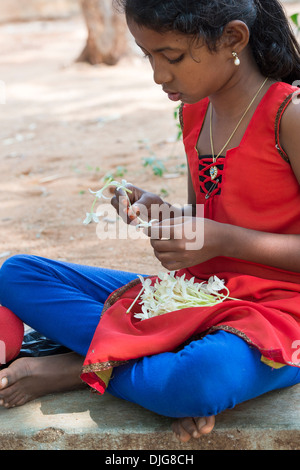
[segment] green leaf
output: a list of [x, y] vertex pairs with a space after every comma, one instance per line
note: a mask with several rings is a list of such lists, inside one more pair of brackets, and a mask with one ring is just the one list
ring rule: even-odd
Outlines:
[[148, 157], [143, 159], [144, 163], [143, 164], [144, 167], [150, 166], [155, 176], [163, 176], [163, 174], [166, 170], [165, 166], [161, 160], [159, 160], [155, 157]]
[[291, 17], [290, 17], [293, 23], [299, 28], [300, 28], [299, 19], [299, 13], [294, 13], [296, 14], [291, 15]]
[[143, 164], [144, 167], [148, 166], [152, 166], [156, 161], [156, 157], [146, 157], [144, 158], [143, 159], [144, 163]]

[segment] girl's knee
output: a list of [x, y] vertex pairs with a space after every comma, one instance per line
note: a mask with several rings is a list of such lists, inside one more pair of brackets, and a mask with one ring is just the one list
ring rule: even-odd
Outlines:
[[9, 283], [11, 278], [13, 278], [15, 271], [17, 268], [18, 261], [21, 257], [21, 255], [16, 255], [12, 257], [7, 259], [3, 264], [0, 270], [0, 286], [4, 286], [4, 284]]
[[3, 273], [8, 274], [12, 272], [14, 273], [15, 269], [19, 269], [22, 266], [28, 264], [28, 259], [32, 258], [30, 257], [32, 256], [24, 255], [14, 255], [6, 260], [3, 264], [0, 270], [0, 272], [3, 276]]
[[32, 255], [25, 255], [21, 254], [19, 255], [15, 255], [7, 259], [3, 264], [0, 270], [0, 274], [1, 278], [4, 282], [8, 279], [14, 279], [17, 274], [21, 275], [27, 272], [34, 270], [37, 263], [38, 258]]
[[19, 281], [28, 275], [33, 269], [34, 256], [24, 255], [14, 255], [6, 260], [3, 264], [0, 270], [0, 304], [5, 302], [6, 296], [17, 295], [20, 285]]
[[[209, 335], [202, 340], [193, 342], [177, 354], [173, 366], [168, 375], [169, 388], [174, 390], [174, 406], [182, 409], [181, 414], [187, 416], [209, 416], [218, 414], [226, 409], [234, 407], [237, 403], [245, 385], [245, 381], [243, 377], [246, 373], [248, 359], [247, 355], [249, 347], [240, 339], [224, 332], [220, 332], [213, 335]], [[243, 349], [246, 350], [243, 356]]]

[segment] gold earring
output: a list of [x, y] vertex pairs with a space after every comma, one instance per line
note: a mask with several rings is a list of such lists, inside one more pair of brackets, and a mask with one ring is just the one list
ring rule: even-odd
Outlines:
[[237, 66], [241, 65], [240, 64], [240, 60], [236, 52], [232, 52], [232, 56], [234, 57], [234, 64]]

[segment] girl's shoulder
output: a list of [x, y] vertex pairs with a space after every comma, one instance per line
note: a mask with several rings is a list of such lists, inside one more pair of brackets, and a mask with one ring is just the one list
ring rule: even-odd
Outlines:
[[[300, 91], [300, 89], [293, 85], [283, 82], [278, 81], [271, 85], [263, 97], [259, 106], [261, 113], [266, 114], [266, 118], [271, 120], [273, 123], [275, 120], [275, 126], [279, 127], [283, 115], [291, 101], [295, 102]], [[196, 103], [192, 104], [181, 104], [179, 111], [179, 116], [181, 128], [186, 131], [203, 121], [207, 111], [209, 103], [209, 98], [207, 97]]]
[[[283, 105], [283, 103], [292, 101], [294, 97], [299, 93], [299, 89], [296, 85], [292, 85], [284, 82], [275, 82], [270, 86], [265, 95], [263, 99], [270, 102], [274, 102], [275, 108], [278, 104]], [[300, 80], [299, 83], [300, 86]]]
[[298, 161], [299, 161], [300, 135], [300, 89], [293, 86], [294, 90], [290, 90], [290, 92], [280, 105], [276, 118], [276, 135], [278, 141], [277, 143], [280, 150], [288, 157], [288, 161], [295, 167], [297, 164], [298, 170], [298, 180], [300, 180], [300, 169]]
[[[295, 86], [284, 82], [279, 81], [271, 84], [264, 97], [271, 101], [274, 100], [278, 101], [285, 99], [291, 95], [295, 94], [300, 91], [297, 85], [300, 86], [300, 80], [295, 82]], [[209, 98], [207, 97], [196, 103], [192, 104], [184, 104], [183, 102], [180, 108], [180, 113], [181, 117], [190, 115], [191, 114], [196, 114], [200, 112], [206, 111], [209, 103]]]
[[[286, 141], [290, 141], [294, 131], [295, 126], [298, 126], [300, 122], [300, 102], [299, 98], [300, 94], [300, 89], [296, 86], [282, 82], [278, 82], [271, 86], [269, 101], [266, 107], [273, 108], [274, 109], [273, 113], [275, 116], [275, 133], [276, 147], [281, 156], [288, 162], [290, 162], [290, 158], [289, 145], [286, 145]], [[297, 104], [299, 106], [293, 106]], [[299, 128], [297, 132], [299, 134]]]

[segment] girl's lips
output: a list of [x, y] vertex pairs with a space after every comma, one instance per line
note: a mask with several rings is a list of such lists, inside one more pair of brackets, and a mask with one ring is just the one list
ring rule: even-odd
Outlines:
[[179, 101], [181, 98], [181, 93], [168, 93], [168, 98], [172, 101]]

